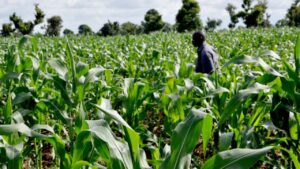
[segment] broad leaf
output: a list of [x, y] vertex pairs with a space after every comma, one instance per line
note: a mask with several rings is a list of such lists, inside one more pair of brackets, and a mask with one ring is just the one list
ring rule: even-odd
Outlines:
[[201, 123], [207, 114], [204, 113], [197, 110], [192, 110], [188, 115], [185, 120], [177, 125], [171, 138], [171, 153], [164, 161], [160, 167], [160, 169], [168, 169], [166, 168], [175, 169], [185, 169], [190, 167], [191, 160], [191, 156], [193, 152], [194, 149], [198, 143], [200, 138], [202, 128], [201, 127]]
[[300, 59], [300, 35], [298, 35], [298, 36], [294, 52], [295, 67], [296, 68], [295, 72], [296, 72], [298, 78], [299, 73]]
[[249, 96], [253, 94], [257, 94], [262, 91], [267, 92], [269, 89], [269, 87], [264, 85], [258, 84], [260, 83], [255, 83], [254, 86], [243, 90], [240, 90], [237, 95], [234, 96], [227, 104], [223, 112], [222, 112], [220, 120], [218, 125], [220, 126], [236, 111], [234, 111], [245, 99]]
[[48, 62], [50, 65], [57, 73], [62, 80], [67, 81], [68, 79], [68, 69], [64, 62], [59, 59], [53, 58], [54, 59], [50, 59]]
[[213, 125], [213, 118], [209, 115], [207, 115], [204, 119], [203, 121], [202, 128], [203, 145], [204, 156], [205, 154], [206, 156], [206, 152], [207, 146], [211, 137]]
[[[0, 125], [0, 135], [9, 135], [14, 133], [18, 133], [18, 132], [28, 137], [43, 138], [48, 136], [41, 134], [40, 134], [36, 132], [31, 129], [26, 125], [23, 123], [19, 123], [21, 124], [2, 125]], [[43, 129], [46, 129], [44, 125]]]
[[262, 157], [274, 147], [269, 146], [264, 148], [258, 149], [235, 149], [221, 152], [207, 160], [203, 166], [202, 169], [230, 169], [245, 168], [249, 168], [252, 166]]

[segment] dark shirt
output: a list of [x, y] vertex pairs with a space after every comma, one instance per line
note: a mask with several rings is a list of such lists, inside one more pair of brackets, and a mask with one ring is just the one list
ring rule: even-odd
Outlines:
[[218, 57], [218, 56], [214, 51], [212, 47], [206, 44], [201, 45], [203, 46], [198, 47], [198, 51], [197, 52], [198, 56], [196, 62], [196, 68], [195, 70], [197, 73], [202, 72], [200, 73], [205, 73], [210, 74], [214, 72], [217, 67]]

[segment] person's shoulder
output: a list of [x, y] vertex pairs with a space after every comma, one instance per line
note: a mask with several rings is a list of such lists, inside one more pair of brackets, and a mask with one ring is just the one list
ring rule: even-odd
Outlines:
[[205, 49], [210, 50], [214, 49], [213, 48], [212, 46], [206, 43], [203, 45]]
[[208, 53], [206, 52], [211, 52], [212, 51], [212, 47], [208, 44], [203, 44], [202, 49], [203, 52]]

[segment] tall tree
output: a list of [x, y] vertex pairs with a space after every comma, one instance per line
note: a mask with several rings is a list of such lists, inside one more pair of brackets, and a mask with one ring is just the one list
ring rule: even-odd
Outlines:
[[129, 22], [124, 22], [126, 23], [121, 24], [120, 29], [120, 33], [123, 35], [133, 35], [138, 33], [139, 26], [133, 23]]
[[72, 30], [65, 28], [67, 29], [64, 29], [63, 33], [65, 36], [68, 35], [74, 35], [74, 32]]
[[35, 4], [35, 13], [36, 11], [35, 16], [34, 24], [37, 25], [43, 22], [44, 20], [45, 15], [43, 11], [39, 8], [38, 4]]
[[22, 34], [24, 35], [29, 34], [33, 32], [35, 26], [43, 22], [45, 15], [43, 11], [39, 8], [38, 4], [35, 4], [35, 17], [34, 21], [29, 21], [25, 22], [20, 18], [22, 17], [17, 16], [16, 13], [13, 13], [10, 17], [10, 21], [14, 24], [15, 30], [17, 30]]
[[236, 7], [231, 4], [228, 4], [227, 8], [226, 6], [226, 9], [229, 13], [231, 19], [231, 23], [229, 25], [230, 28], [233, 28], [238, 22], [238, 18], [241, 18], [246, 26], [247, 27], [266, 27], [270, 26], [270, 20], [269, 22], [270, 14], [269, 16], [266, 12], [267, 8], [267, 0], [258, 0], [258, 2], [256, 5], [252, 6], [253, 0], [243, 0], [242, 9], [242, 10], [236, 13], [236, 11], [235, 13]]
[[198, 2], [195, 0], [184, 0], [182, 1], [183, 5], [176, 15], [176, 19], [177, 31], [179, 32], [190, 31], [202, 28], [202, 23], [199, 16], [200, 8]]
[[229, 3], [226, 8], [226, 9], [228, 12], [230, 16], [231, 21], [232, 22], [228, 24], [229, 28], [234, 28], [238, 22], [238, 18], [236, 14], [236, 7], [232, 4]]
[[286, 13], [286, 17], [287, 25], [290, 26], [298, 26], [296, 27], [300, 26], [300, 0], [295, 0], [295, 1], [288, 10], [287, 15]]
[[114, 36], [119, 34], [120, 32], [120, 26], [118, 22], [113, 22], [113, 23], [109, 21], [107, 22], [109, 23], [105, 23], [101, 29], [99, 30], [99, 34], [103, 36]]
[[60, 34], [60, 33], [62, 26], [62, 20], [60, 16], [54, 16], [52, 17], [47, 19], [48, 25], [47, 23], [46, 30], [46, 35], [51, 36], [59, 36]]
[[205, 30], [208, 31], [215, 31], [216, 28], [221, 25], [222, 21], [223, 20], [217, 19], [212, 19], [208, 18], [206, 23]]
[[78, 29], [78, 34], [81, 35], [89, 35], [93, 34], [93, 32], [91, 28], [87, 25], [85, 24], [83, 24], [79, 26]]
[[149, 33], [154, 31], [158, 31], [162, 29], [164, 25], [164, 22], [162, 21], [162, 17], [157, 10], [153, 9], [151, 9], [145, 14], [144, 21], [143, 23], [142, 21], [143, 28], [144, 26], [144, 31], [145, 33]]
[[14, 31], [13, 27], [12, 29], [12, 24], [10, 23], [4, 23], [2, 26], [1, 35], [5, 37], [8, 36], [10, 36]]

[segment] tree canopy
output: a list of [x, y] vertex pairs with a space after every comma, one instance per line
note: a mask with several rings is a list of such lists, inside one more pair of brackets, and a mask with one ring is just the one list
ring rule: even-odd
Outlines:
[[178, 12], [176, 16], [176, 21], [177, 31], [179, 32], [190, 31], [202, 28], [202, 23], [199, 16], [200, 8], [198, 2], [195, 0], [183, 0], [182, 2], [183, 4], [181, 8]]
[[89, 35], [93, 34], [93, 32], [91, 28], [87, 25], [85, 24], [83, 24], [79, 26], [78, 29], [78, 34], [81, 35]]
[[121, 23], [120, 29], [120, 33], [123, 35], [130, 35], [128, 34], [132, 35], [140, 33], [139, 29], [140, 31], [140, 29], [139, 25], [137, 25], [131, 22], [126, 22], [122, 24]]
[[62, 20], [60, 16], [54, 16], [52, 17], [47, 19], [48, 25], [47, 23], [46, 31], [46, 35], [51, 36], [59, 36], [60, 34], [60, 33], [62, 26]]
[[154, 31], [158, 31], [162, 29], [164, 25], [164, 22], [162, 21], [162, 17], [156, 9], [152, 9], [148, 10], [144, 17], [144, 22], [142, 22], [143, 28], [144, 26], [144, 31], [145, 33], [149, 33]]
[[20, 32], [20, 33], [24, 35], [29, 34], [33, 32], [35, 26], [43, 22], [45, 15], [43, 11], [39, 8], [38, 4], [36, 4], [35, 7], [35, 17], [34, 21], [30, 21], [24, 22], [20, 16], [16, 16], [18, 15], [15, 13], [13, 13], [10, 17], [10, 21], [13, 23], [14, 27], [14, 31], [16, 30]]
[[238, 19], [241, 18], [246, 26], [247, 28], [252, 27], [266, 27], [270, 26], [270, 20], [269, 22], [270, 15], [266, 14], [267, 6], [267, 1], [265, 0], [258, 0], [257, 4], [253, 6], [253, 0], [243, 0], [243, 2], [241, 6], [243, 8], [239, 12], [235, 12], [236, 8], [234, 5], [230, 4], [227, 5], [226, 9], [228, 12], [230, 16], [231, 22], [229, 25], [230, 28], [234, 28], [238, 22]]
[[118, 35], [120, 32], [120, 27], [119, 23], [115, 21], [116, 22], [112, 22], [108, 21], [108, 22], [104, 24], [102, 28], [99, 30], [99, 34], [103, 36], [111, 36]]
[[6, 24], [2, 24], [2, 26], [1, 35], [5, 37], [8, 36], [10, 36], [14, 30], [12, 27], [12, 24], [10, 23], [4, 23]]
[[222, 20], [218, 19], [212, 19], [208, 18], [206, 23], [205, 30], [208, 31], [215, 31], [216, 28], [222, 24]]
[[288, 10], [286, 15], [284, 19], [278, 21], [276, 25], [277, 26], [296, 26], [296, 27], [300, 26], [300, 0], [295, 0], [294, 2]]
[[65, 30], [64, 28], [63, 34], [66, 35], [74, 35], [74, 32], [71, 30], [67, 28]]

